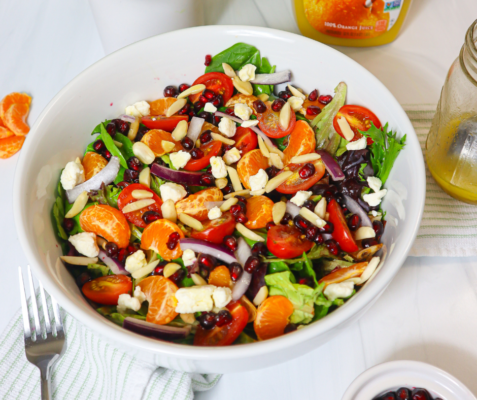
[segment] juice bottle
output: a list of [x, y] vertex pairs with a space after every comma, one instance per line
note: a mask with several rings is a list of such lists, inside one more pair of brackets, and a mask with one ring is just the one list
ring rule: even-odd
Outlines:
[[395, 0], [391, 1], [375, 0], [294, 0], [296, 18], [299, 29], [303, 35], [327, 44], [358, 47], [366, 47], [387, 44], [393, 41], [397, 36], [408, 12], [412, 0]]

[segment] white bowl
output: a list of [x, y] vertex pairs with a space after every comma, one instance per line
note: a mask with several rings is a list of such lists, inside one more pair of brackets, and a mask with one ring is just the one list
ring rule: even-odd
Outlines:
[[341, 400], [369, 400], [390, 390], [396, 390], [402, 387], [413, 388], [423, 388], [428, 390], [434, 398], [439, 397], [445, 400], [476, 400], [476, 398], [464, 384], [448, 373], [436, 367], [426, 363], [414, 361], [403, 360], [384, 363], [373, 367], [367, 370], [357, 377], [348, 388]]
[[[15, 217], [19, 238], [36, 275], [64, 309], [84, 324], [116, 344], [157, 365], [188, 371], [215, 372], [236, 372], [267, 367], [304, 354], [324, 343], [362, 315], [378, 298], [393, 278], [406, 258], [417, 233], [423, 210], [425, 195], [425, 177], [423, 160], [418, 140], [408, 117], [391, 93], [369, 72], [346, 56], [329, 47], [298, 35], [271, 29], [242, 26], [209, 26], [172, 32], [147, 39], [129, 46], [106, 57], [84, 71], [58, 93], [39, 117], [22, 150], [16, 173], [14, 193]], [[255, 45], [279, 70], [292, 69], [295, 84], [308, 92], [318, 87], [322, 94], [331, 93], [340, 81], [345, 81], [349, 88], [347, 103], [368, 106], [384, 122], [399, 133], [408, 135], [407, 144], [398, 159], [386, 185], [390, 190], [383, 204], [388, 222], [383, 240], [389, 249], [386, 263], [374, 279], [345, 305], [318, 322], [291, 334], [265, 342], [222, 348], [206, 348], [178, 345], [149, 339], [124, 330], [102, 317], [85, 301], [72, 278], [59, 261], [60, 249], [55, 239], [50, 219], [50, 213], [61, 168], [69, 161], [82, 154], [91, 139], [90, 132], [99, 121], [118, 116], [126, 106], [140, 100], [151, 100], [162, 97], [164, 86], [172, 84], [191, 83], [204, 72], [205, 54], [215, 54], [240, 41]]]

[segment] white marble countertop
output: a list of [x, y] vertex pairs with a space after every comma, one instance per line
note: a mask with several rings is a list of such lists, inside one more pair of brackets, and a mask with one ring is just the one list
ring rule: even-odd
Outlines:
[[[245, 373], [225, 375], [214, 390], [197, 394], [198, 399], [238, 399], [251, 398], [339, 400], [350, 382], [364, 370], [378, 363], [399, 359], [413, 359], [431, 363], [455, 375], [477, 394], [477, 282], [477, 258], [415, 258], [409, 257], [400, 272], [381, 298], [360, 321], [323, 346], [302, 357], [268, 369]], [[25, 0], [0, 0], [0, 97], [13, 91], [26, 91], [34, 97], [28, 123], [33, 124], [39, 114], [55, 94], [76, 75], [105, 55], [87, 0], [44, 0], [40, 2]], [[363, 65], [380, 79], [402, 104], [419, 103], [436, 103], [448, 68], [457, 56], [464, 39], [465, 31], [477, 16], [477, 2], [473, 0], [415, 0], [402, 33], [393, 44], [375, 48], [338, 48], [343, 52]], [[3, 305], [0, 330], [4, 328], [20, 305], [17, 280], [17, 266], [27, 263], [16, 234], [12, 211], [12, 189], [17, 156], [7, 160], [0, 160], [0, 245], [1, 264], [0, 301]], [[298, 33], [292, 14], [290, 0], [205, 0], [205, 20], [207, 24], [243, 24], [272, 27]]]

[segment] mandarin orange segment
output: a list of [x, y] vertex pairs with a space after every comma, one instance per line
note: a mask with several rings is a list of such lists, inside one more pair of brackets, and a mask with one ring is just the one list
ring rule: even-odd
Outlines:
[[211, 272], [209, 277], [208, 284], [213, 285], [219, 287], [230, 287], [232, 286], [232, 282], [230, 273], [229, 269], [225, 266], [222, 265], [217, 267]]
[[12, 135], [12, 136], [0, 139], [0, 158], [5, 159], [10, 157], [17, 153], [22, 147], [25, 140], [25, 136], [18, 136]]
[[180, 238], [184, 238], [184, 234], [180, 228], [174, 223], [165, 219], [159, 219], [147, 225], [142, 234], [141, 241], [141, 248], [144, 250], [153, 250], [159, 254], [164, 259], [168, 261], [178, 258], [183, 254], [179, 243], [174, 249], [170, 250], [166, 245], [170, 235], [174, 232], [179, 232]]
[[25, 104], [29, 106], [31, 103], [31, 97], [28, 95], [24, 93], [18, 93], [14, 92], [5, 96], [1, 102], [0, 103], [0, 118], [3, 119], [6, 113], [10, 107], [14, 104]]
[[261, 152], [260, 149], [255, 149], [245, 154], [237, 164], [237, 171], [240, 179], [243, 185], [248, 189], [250, 189], [249, 180], [250, 176], [256, 175], [259, 171], [261, 169], [265, 170], [269, 167], [268, 160]]
[[8, 129], [9, 129], [16, 135], [20, 136], [24, 136], [28, 133], [30, 129], [26, 121], [29, 111], [29, 104], [23, 103], [18, 103], [10, 106], [10, 107], [6, 112], [3, 118], [3, 120]]
[[294, 310], [293, 304], [285, 296], [270, 296], [260, 306], [257, 311], [257, 315], [254, 322], [254, 329], [259, 340], [265, 340], [277, 337], [282, 335]]
[[146, 299], [149, 304], [148, 312], [146, 317], [146, 321], [161, 325], [167, 324], [173, 320], [178, 314], [174, 311], [177, 305], [177, 301], [175, 294], [179, 288], [170, 280], [162, 276], [156, 275], [145, 278], [137, 284], [145, 295]]
[[[3, 126], [0, 126], [0, 139], [3, 139], [12, 136], [14, 136], [14, 133], [12, 132], [7, 128]], [[1, 119], [0, 121], [1, 123]]]
[[150, 115], [155, 116], [161, 116], [165, 115], [167, 110], [177, 99], [172, 97], [166, 97], [168, 98], [163, 98], [155, 100], [156, 101], [149, 102], [150, 106]]
[[108, 163], [106, 159], [99, 154], [94, 152], [89, 152], [85, 154], [82, 163], [85, 173], [85, 181], [90, 179], [101, 171]]
[[87, 232], [92, 232], [106, 239], [107, 241], [116, 243], [119, 248], [124, 248], [128, 246], [131, 234], [129, 225], [124, 215], [118, 210], [108, 205], [93, 205], [84, 210], [80, 215], [79, 221], [82, 229]]
[[257, 229], [264, 228], [268, 222], [273, 221], [272, 211], [274, 204], [272, 200], [265, 196], [254, 196], [248, 199], [247, 198], [246, 211], [246, 217], [248, 220], [245, 224], [246, 227], [250, 229]]
[[283, 152], [285, 156], [283, 161], [284, 165], [287, 165], [291, 159], [295, 156], [311, 153], [315, 150], [316, 143], [315, 136], [313, 130], [307, 122], [302, 120], [297, 120], [296, 124], [294, 129], [290, 135], [288, 145], [286, 149]]
[[208, 217], [208, 212], [207, 203], [210, 202], [223, 201], [223, 194], [221, 190], [215, 187], [202, 190], [196, 193], [191, 195], [184, 199], [179, 201], [175, 204], [177, 214], [185, 213], [195, 218], [200, 221], [205, 221]]
[[180, 142], [175, 141], [172, 137], [171, 133], [158, 129], [152, 129], [147, 132], [143, 137], [141, 141], [149, 147], [154, 153], [157, 158], [167, 153], [162, 146], [162, 140], [167, 141], [176, 144], [171, 152], [176, 152], [184, 149]]
[[329, 284], [338, 283], [342, 282], [349, 279], [361, 276], [368, 264], [368, 262], [361, 262], [363, 263], [358, 263], [346, 268], [341, 268], [336, 271], [329, 274], [319, 280], [319, 284], [323, 283], [325, 284], [324, 288], [326, 288]]

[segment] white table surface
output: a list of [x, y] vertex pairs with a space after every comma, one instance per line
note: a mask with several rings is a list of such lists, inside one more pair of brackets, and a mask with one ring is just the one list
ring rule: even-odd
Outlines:
[[[339, 400], [346, 388], [357, 375], [375, 364], [396, 359], [413, 359], [431, 363], [455, 375], [477, 395], [477, 258], [409, 257], [388, 290], [360, 321], [328, 343], [304, 356], [274, 367], [254, 372], [224, 375], [215, 390], [198, 394], [199, 399], [238, 399], [251, 398]], [[53, 96], [75, 76], [104, 55], [99, 36], [87, 1], [83, 0], [0, 0], [0, 98], [13, 91], [25, 91], [34, 96], [29, 121], [31, 126]], [[419, 103], [436, 103], [447, 71], [463, 43], [465, 31], [477, 16], [477, 2], [473, 0], [415, 0], [400, 37], [390, 45], [374, 48], [338, 48], [374, 73], [384, 83], [402, 104]], [[12, 190], [17, 155], [7, 160], [0, 160], [0, 303], [2, 307], [0, 326], [1, 331], [20, 306], [16, 267], [27, 263], [16, 234], [12, 211]], [[276, 28], [298, 33], [289, 0], [205, 0], [205, 20], [207, 24], [244, 24]]]

